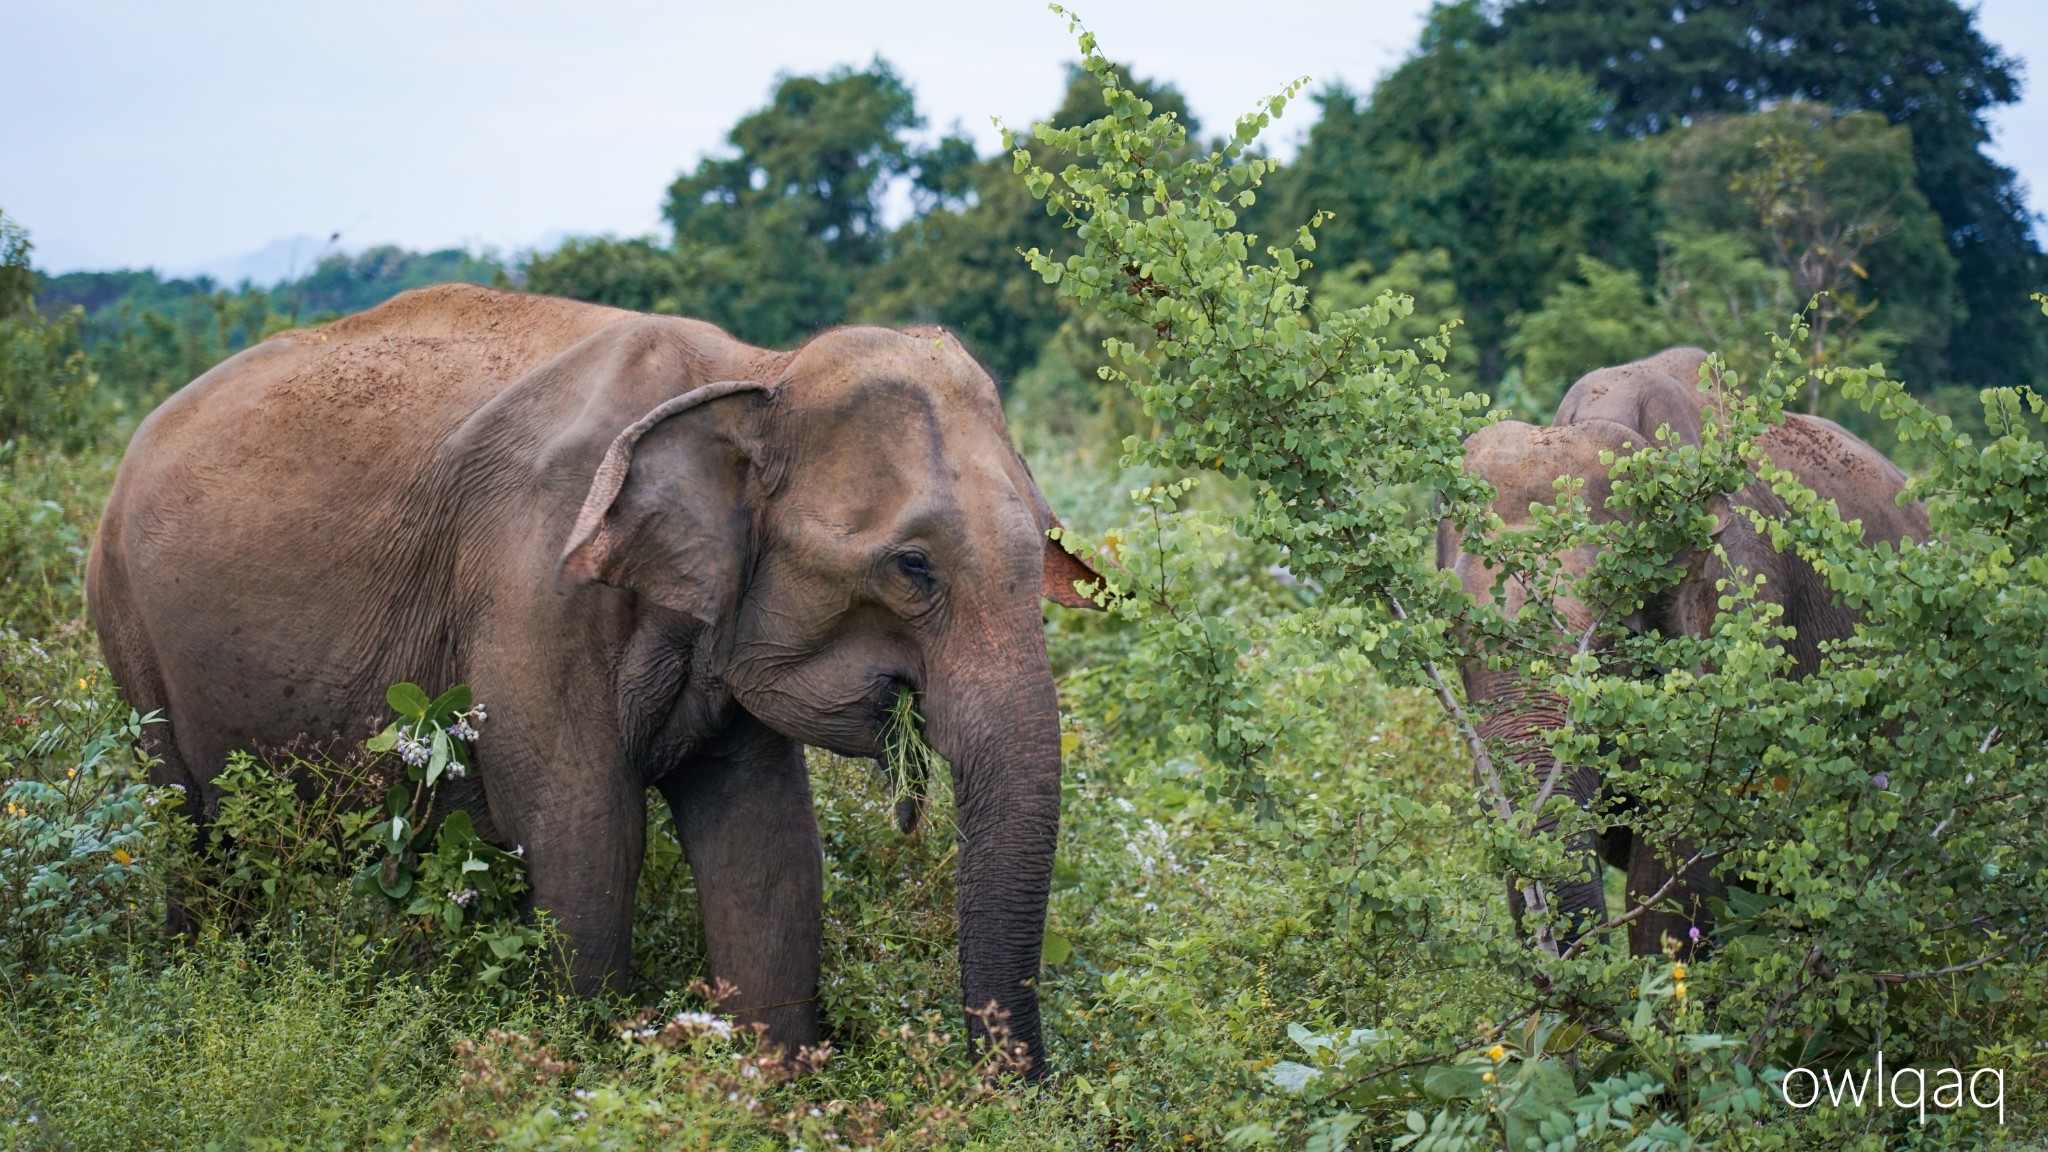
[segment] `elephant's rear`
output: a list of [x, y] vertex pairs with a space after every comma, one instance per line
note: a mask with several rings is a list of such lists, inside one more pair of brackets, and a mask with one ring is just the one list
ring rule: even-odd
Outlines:
[[142, 423], [128, 449], [93, 546], [87, 577], [88, 608], [110, 670], [134, 707], [164, 714], [150, 740], [164, 782], [204, 785], [232, 747], [354, 732], [378, 704], [383, 684], [368, 689], [409, 638], [388, 635], [394, 626], [439, 625], [437, 612], [404, 613], [400, 606], [422, 595], [418, 554], [434, 535], [431, 495], [435, 450], [454, 429], [521, 375], [628, 313], [459, 285], [407, 293], [381, 307], [322, 329], [284, 334], [234, 356], [174, 394]]

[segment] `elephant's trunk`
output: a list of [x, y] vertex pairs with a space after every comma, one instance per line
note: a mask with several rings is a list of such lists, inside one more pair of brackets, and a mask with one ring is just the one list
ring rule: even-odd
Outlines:
[[[1468, 677], [1468, 695], [1475, 703], [1489, 706], [1477, 730], [1492, 748], [1504, 751], [1526, 770], [1535, 787], [1541, 788], [1553, 769], [1553, 758], [1545, 735], [1565, 723], [1565, 702], [1554, 694], [1530, 688], [1524, 681], [1497, 673], [1481, 672]], [[1575, 865], [1572, 879], [1551, 886], [1549, 901], [1560, 917], [1560, 939], [1568, 944], [1605, 920], [1605, 898], [1596, 837], [1590, 830], [1575, 835], [1566, 843], [1566, 852]], [[1585, 808], [1597, 799], [1602, 781], [1594, 769], [1566, 765], [1552, 789]], [[1519, 925], [1524, 904], [1520, 888], [1511, 886], [1510, 907]], [[1553, 815], [1539, 817], [1536, 828], [1545, 835], [1555, 831], [1557, 820]], [[1534, 796], [1513, 798], [1519, 807], [1530, 803]]]
[[[924, 692], [927, 735], [934, 749], [952, 763], [959, 836], [957, 887], [959, 954], [970, 1038], [986, 1040], [989, 1024], [1001, 1019], [1012, 1042], [1023, 1045], [1033, 1075], [1043, 1074], [1043, 1050], [1036, 988], [1060, 814], [1060, 739], [1056, 695], [1035, 611], [1021, 648], [983, 652], [934, 667]], [[977, 1015], [993, 1004], [997, 1015]]]

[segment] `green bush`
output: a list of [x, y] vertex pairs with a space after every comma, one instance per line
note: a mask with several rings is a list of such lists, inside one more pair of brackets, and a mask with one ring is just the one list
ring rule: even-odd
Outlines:
[[14, 998], [43, 993], [117, 960], [136, 940], [152, 933], [161, 916], [160, 881], [155, 870], [165, 849], [165, 797], [142, 781], [144, 765], [133, 751], [144, 723], [152, 723], [115, 700], [99, 676], [90, 673], [68, 682], [81, 665], [11, 632], [0, 632], [0, 685], [5, 687], [6, 714], [0, 734], [0, 991]]
[[[1744, 394], [1723, 365], [1710, 376], [1730, 408], [1699, 447], [1664, 444], [1615, 461], [1615, 502], [1631, 519], [1596, 525], [1568, 485], [1534, 530], [1488, 539], [1492, 492], [1461, 471], [1462, 440], [1494, 417], [1445, 386], [1446, 332], [1408, 343], [1386, 335], [1413, 303], [1390, 294], [1354, 311], [1312, 310], [1298, 280], [1319, 218], [1264, 254], [1235, 224], [1271, 165], [1247, 150], [1292, 89], [1242, 121], [1215, 152], [1181, 160], [1186, 129], [1120, 85], [1086, 32], [1080, 42], [1112, 113], [1080, 129], [1036, 128], [1041, 152], [1016, 151], [1019, 176], [1076, 230], [1071, 255], [1028, 254], [1034, 269], [1076, 303], [1158, 336], [1144, 347], [1110, 337], [1104, 376], [1129, 386], [1158, 432], [1126, 440], [1126, 461], [1183, 476], [1135, 493], [1155, 546], [1126, 550], [1104, 599], [1145, 627], [1154, 662], [1125, 691], [1178, 719], [1162, 752], [1185, 748], [1206, 791], [1240, 800], [1269, 820], [1285, 805], [1271, 768], [1306, 713], [1276, 703], [1275, 685], [1307, 675], [1318, 707], [1366, 668], [1429, 691], [1471, 755], [1484, 865], [1528, 903], [1530, 940], [1493, 918], [1462, 937], [1433, 933], [1427, 901], [1393, 917], [1425, 940], [1417, 959], [1484, 967], [1487, 1027], [1440, 1018], [1416, 1037], [1407, 1005], [1374, 1021], [1446, 1057], [1528, 1024], [1571, 1040], [1547, 1104], [1524, 1117], [1550, 1140], [1570, 1142], [1586, 1114], [1653, 1085], [1662, 1141], [1737, 1139], [1767, 1099], [1754, 1089], [1793, 1066], [1849, 1067], [1872, 1057], [1969, 1067], [2043, 1031], [2032, 1009], [2007, 1008], [2008, 988], [2033, 988], [2048, 881], [2048, 828], [2032, 803], [2048, 784], [2038, 653], [2048, 642], [2048, 575], [2036, 537], [2048, 517], [2040, 398], [2009, 390], [1984, 393], [1988, 443], [1978, 444], [1878, 370], [1821, 369], [1827, 388], [1929, 447], [1933, 462], [1915, 490], [1931, 503], [1936, 535], [1924, 546], [1863, 548], [1856, 528], [1759, 455], [1754, 442], [1808, 387], [1811, 335], [1798, 321]], [[1674, 1043], [1691, 1058], [1682, 1075], [1635, 1029], [1654, 961], [1627, 957], [1616, 930], [1643, 910], [1629, 907], [1574, 944], [1561, 940], [1546, 895], [1573, 870], [1545, 821], [1587, 832], [1617, 817], [1606, 802], [1582, 812], [1554, 793], [1564, 765], [1593, 766], [1634, 801], [1627, 820], [1649, 839], [1702, 841], [1736, 884]], [[1700, 505], [1759, 476], [1793, 511], [1769, 532], [1810, 561], [1867, 623], [1807, 680], [1786, 680], [1775, 615], [1743, 572], [1723, 585], [1723, 613], [1709, 637], [1630, 637], [1616, 622], [1676, 580], [1675, 558], [1715, 547]], [[1467, 658], [1514, 671], [1570, 708], [1545, 761], [1521, 763], [1480, 736], [1481, 702], [1463, 700], [1448, 671]], [[1535, 607], [1513, 616], [1474, 602], [1434, 569], [1428, 544], [1439, 513], [1495, 565], [1521, 575]], [[1266, 1141], [1291, 1130], [1332, 1147], [1355, 1128], [1397, 1135], [1384, 1100], [1327, 1100], [1305, 1129], [1249, 1123], [1241, 1137]], [[1300, 605], [1204, 595], [1243, 555], [1278, 554], [1308, 594]], [[1409, 1136], [1482, 1139], [1499, 1099], [1436, 1093], [1443, 1111]], [[1196, 476], [1219, 471], [1247, 487], [1247, 502], [1226, 517], [1189, 503]], [[1593, 623], [1575, 646], [1561, 642], [1542, 606], [1567, 593], [1590, 606]], [[1412, 1061], [1413, 1046], [1375, 1041], [1356, 1055], [1384, 1076]], [[1188, 1022], [1170, 1035], [1228, 1058], [1215, 1022], [1205, 1035]], [[1966, 1140], [1988, 1120], [1961, 1113], [1944, 1118], [1943, 1141]], [[1557, 558], [1581, 547], [1601, 551], [1584, 578], [1566, 575]], [[1356, 878], [1363, 890], [1401, 891], [1400, 874], [1373, 866]], [[1440, 513], [1418, 512], [1417, 491], [1441, 493]], [[1783, 776], [1790, 803], [1751, 782]], [[1073, 158], [1056, 171], [1039, 164], [1044, 149]]]

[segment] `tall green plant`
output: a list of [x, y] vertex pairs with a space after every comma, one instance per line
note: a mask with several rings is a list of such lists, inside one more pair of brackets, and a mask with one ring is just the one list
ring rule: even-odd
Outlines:
[[[1085, 67], [1102, 85], [1109, 114], [1079, 128], [1035, 127], [1038, 142], [1070, 162], [1054, 172], [1016, 146], [1017, 174], [1075, 230], [1072, 254], [1027, 253], [1032, 268], [1071, 299], [1153, 339], [1108, 338], [1102, 377], [1129, 387], [1159, 431], [1126, 441], [1127, 460], [1183, 477], [1138, 493], [1147, 513], [1177, 522], [1155, 557], [1113, 576], [1105, 598], [1144, 623], [1162, 668], [1139, 690], [1186, 719], [1179, 731], [1209, 762], [1218, 787], [1273, 811], [1282, 801], [1262, 790], [1262, 761], [1284, 725], [1253, 705], [1270, 622], [1190, 594], [1216, 556], [1234, 547], [1273, 551], [1308, 595], [1278, 622], [1338, 671], [1364, 663], [1432, 693], [1472, 759], [1475, 799], [1490, 823], [1489, 863], [1527, 907], [1528, 945], [1498, 920], [1491, 936], [1438, 943], [1509, 974], [1497, 1022], [1568, 1021], [1572, 1039], [1557, 1046], [1592, 1091], [1595, 1052], [1654, 1072], [1657, 1056], [1632, 1030], [1647, 962], [1626, 957], [1618, 930], [1656, 902], [1655, 892], [1568, 940], [1547, 896], [1572, 870], [1560, 844], [1617, 817], [1607, 806], [1582, 812], [1561, 796], [1566, 766], [1596, 768], [1633, 798], [1629, 821], [1654, 842], [1695, 841], [1735, 885], [1712, 956], [1690, 975], [1689, 1072], [1656, 1078], [1674, 1124], [1710, 1128], [1761, 1102], [1747, 1086], [1788, 1063], [1868, 1056], [1968, 1063], [1981, 1047], [2040, 1023], [1994, 1007], [1997, 986], [2029, 983], [2048, 892], [2048, 825], [2033, 802], [2048, 783], [2048, 693], [2034, 663], [2048, 636], [2048, 454], [2038, 436], [2041, 401], [2007, 390], [1984, 393], [1993, 441], [1979, 447], [1877, 370], [1824, 369], [1824, 384], [1937, 448], [1940, 461], [1918, 489], [1932, 504], [1937, 537], [1926, 545], [1863, 547], [1859, 531], [1756, 449], [1806, 379], [1807, 327], [1796, 321], [1766, 372], [1747, 386], [1717, 363], [1704, 376], [1723, 401], [1699, 446], [1659, 442], [1609, 463], [1618, 518], [1594, 522], [1577, 478], [1559, 479], [1555, 504], [1526, 531], [1502, 533], [1489, 489], [1461, 470], [1463, 439], [1490, 420], [1484, 400], [1443, 386], [1449, 330], [1399, 345], [1384, 334], [1413, 304], [1391, 293], [1354, 311], [1312, 311], [1300, 281], [1320, 217], [1268, 247], [1237, 227], [1273, 165], [1248, 149], [1301, 85], [1272, 98], [1216, 150], [1189, 156], [1184, 127], [1120, 85], [1089, 32], [1079, 31]], [[1759, 481], [1773, 486], [1792, 513], [1759, 527], [1807, 560], [1867, 623], [1805, 680], [1785, 679], [1784, 630], [1754, 575], [1735, 569], [1709, 636], [1631, 636], [1621, 622], [1681, 576], [1684, 557], [1719, 553], [1705, 503]], [[1461, 660], [1483, 661], [1568, 704], [1547, 756], [1511, 758], [1483, 737], [1483, 706], [1464, 699], [1450, 671]], [[1520, 613], [1473, 601], [1433, 567], [1426, 493], [1475, 553], [1530, 592]], [[1196, 476], [1212, 471], [1245, 485], [1249, 501], [1228, 519], [1186, 508]], [[1578, 549], [1600, 558], [1576, 577], [1556, 559]], [[1565, 627], [1564, 597], [1586, 606], [1582, 626]], [[1437, 1050], [1466, 1050], [1482, 1041], [1443, 1036]]]

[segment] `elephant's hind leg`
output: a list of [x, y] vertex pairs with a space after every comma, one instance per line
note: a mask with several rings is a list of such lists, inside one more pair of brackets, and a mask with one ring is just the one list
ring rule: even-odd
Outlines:
[[790, 1049], [816, 1043], [821, 1033], [817, 999], [821, 941], [822, 855], [801, 746], [743, 715], [730, 733], [693, 754], [661, 783], [698, 888], [712, 975], [738, 987], [738, 994], [722, 1007], [746, 1023], [765, 1023], [771, 1041]]
[[[184, 794], [184, 813], [193, 831], [194, 853], [204, 850], [208, 839], [208, 816], [199, 780], [178, 740], [169, 690], [154, 646], [140, 616], [132, 604], [125, 581], [109, 573], [109, 559], [96, 548], [88, 575], [90, 620], [98, 636], [102, 656], [128, 707], [152, 721], [143, 725], [139, 749], [148, 759], [148, 782], [155, 787], [177, 789]], [[196, 937], [199, 924], [178, 884], [167, 894], [166, 931], [174, 936]]]
[[[1694, 862], [1674, 880], [1674, 863], [1691, 859], [1696, 849], [1691, 843], [1681, 842], [1661, 850], [1640, 835], [1633, 838], [1627, 888], [1630, 907], [1670, 885], [1669, 891], [1654, 908], [1629, 924], [1630, 946], [1633, 955], [1656, 955], [1664, 950], [1667, 938], [1675, 944], [1681, 956], [1690, 957], [1701, 945], [1712, 924], [1711, 901], [1726, 899], [1726, 887], [1715, 871], [1715, 860], [1711, 857]], [[1700, 938], [1693, 937], [1693, 928], [1700, 932]]]

